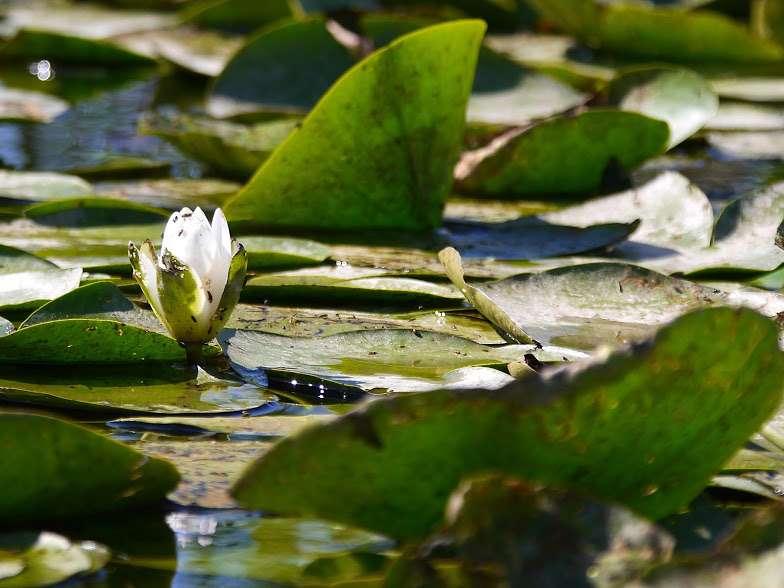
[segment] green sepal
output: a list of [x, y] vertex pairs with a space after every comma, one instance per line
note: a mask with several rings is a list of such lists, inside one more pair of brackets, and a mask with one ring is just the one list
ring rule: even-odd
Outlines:
[[219, 304], [215, 314], [211, 317], [209, 325], [209, 338], [212, 339], [218, 334], [230, 317], [239, 300], [245, 281], [248, 263], [247, 252], [243, 246], [234, 239], [232, 243], [233, 255], [229, 269], [227, 282]]
[[[132, 241], [128, 246], [129, 259], [133, 270], [133, 276], [140, 287], [151, 308], [158, 319], [171, 334], [172, 330], [166, 318], [165, 313], [160, 303], [160, 297], [159, 293], [161, 272], [157, 262], [157, 255], [154, 246], [149, 239], [143, 242], [139, 249]], [[155, 271], [155, 275], [150, 276], [145, 273], [140, 257], [142, 255], [146, 256], [151, 261]]]
[[199, 322], [198, 316], [201, 305], [201, 294], [200, 281], [191, 268], [183, 263], [168, 251], [161, 257], [163, 268], [159, 269], [158, 292], [162, 312], [166, 318], [169, 330], [173, 337], [181, 343], [202, 343], [212, 338], [207, 333], [207, 325]]

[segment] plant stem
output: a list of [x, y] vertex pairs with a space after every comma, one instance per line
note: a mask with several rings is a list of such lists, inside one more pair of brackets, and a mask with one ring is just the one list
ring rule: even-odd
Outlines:
[[203, 358], [202, 351], [202, 344], [198, 343], [189, 343], [185, 344], [186, 356], [187, 361], [189, 365], [197, 365], [201, 362]]

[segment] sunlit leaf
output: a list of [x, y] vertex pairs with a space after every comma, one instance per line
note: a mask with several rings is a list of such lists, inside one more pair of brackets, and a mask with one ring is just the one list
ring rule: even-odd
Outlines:
[[285, 227], [327, 228], [331, 230], [369, 228], [422, 229], [439, 226], [444, 200], [451, 185], [452, 166], [458, 155], [464, 122], [464, 115], [483, 27], [478, 21], [459, 21], [428, 28], [404, 37], [366, 59], [341, 78], [304, 121], [303, 126], [275, 151], [241, 192], [225, 205], [229, 218]]
[[178, 476], [171, 464], [160, 460], [146, 458], [136, 451], [83, 428], [47, 417], [29, 414], [0, 413], [0, 437], [7, 450], [4, 466], [0, 475], [5, 490], [0, 498], [0, 519], [6, 525], [15, 521], [34, 520], [50, 520], [56, 517], [78, 516], [140, 506], [161, 501], [166, 493], [177, 483]]
[[[617, 501], [648, 517], [657, 518], [676, 511], [696, 496], [706, 483], [780, 404], [784, 366], [773, 323], [748, 310], [713, 309], [693, 313], [664, 328], [651, 343], [616, 353], [605, 360], [544, 378], [529, 377], [497, 391], [443, 391], [399, 396], [370, 403], [363, 409], [280, 442], [244, 474], [232, 491], [242, 505], [284, 513], [319, 515], [405, 538], [426, 534], [442, 518], [447, 498], [464, 475], [495, 470]], [[351, 500], [335, 501], [334, 497], [350, 492]]]

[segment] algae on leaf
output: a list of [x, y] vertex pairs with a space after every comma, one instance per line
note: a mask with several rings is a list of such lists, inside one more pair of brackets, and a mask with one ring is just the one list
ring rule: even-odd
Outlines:
[[417, 230], [439, 227], [445, 198], [452, 184], [452, 169], [461, 148], [465, 111], [484, 25], [477, 21], [458, 21], [427, 28], [403, 37], [367, 58], [341, 78], [307, 117], [302, 125], [276, 150], [239, 194], [226, 203], [226, 215], [233, 220], [248, 220], [264, 225], [342, 230], [383, 228]]

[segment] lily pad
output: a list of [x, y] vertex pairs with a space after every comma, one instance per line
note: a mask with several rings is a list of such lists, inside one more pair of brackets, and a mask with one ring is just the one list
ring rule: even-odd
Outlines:
[[0, 402], [73, 412], [121, 415], [204, 415], [267, 412], [276, 409], [275, 396], [256, 386], [182, 367], [158, 365], [150, 367], [144, 365], [103, 367], [91, 366], [77, 369], [67, 368], [32, 372], [27, 368], [0, 367]]
[[11, 40], [0, 46], [0, 56], [5, 60], [25, 60], [38, 59], [42, 56], [57, 55], [60, 62], [82, 65], [127, 66], [137, 67], [154, 65], [154, 61], [144, 55], [137, 53], [109, 40], [75, 36], [45, 30], [25, 29], [17, 32]]
[[394, 229], [424, 229], [440, 226], [444, 201], [452, 181], [452, 166], [458, 156], [464, 123], [464, 113], [484, 25], [475, 21], [458, 21], [432, 27], [407, 35], [367, 58], [342, 77], [305, 120], [301, 129], [284, 141], [240, 193], [226, 204], [226, 214], [233, 220], [249, 220], [282, 227], [327, 228], [331, 230], [387, 228]]
[[629, 171], [647, 159], [664, 151], [669, 139], [669, 126], [665, 123], [636, 113], [610, 110], [594, 110], [572, 117], [557, 117], [528, 129], [511, 132], [490, 147], [466, 155], [457, 170], [458, 190], [480, 196], [507, 198], [583, 195], [600, 189], [606, 168], [614, 161]]
[[303, 239], [283, 237], [242, 236], [240, 240], [248, 253], [248, 266], [250, 270], [278, 269], [320, 264], [332, 255], [332, 250], [327, 246], [317, 242]]
[[47, 94], [10, 88], [0, 85], [0, 122], [24, 122], [45, 123], [50, 122], [69, 108], [68, 102]]
[[216, 77], [222, 72], [226, 65], [243, 43], [243, 38], [191, 27], [179, 27], [175, 29], [156, 30], [125, 35], [118, 39], [124, 46], [153, 58], [165, 60], [186, 72], [208, 77]]
[[[159, 222], [152, 224], [129, 224], [101, 226], [55, 227], [23, 220], [0, 225], [0, 244], [24, 250], [55, 262], [62, 267], [83, 267], [92, 271], [103, 271], [115, 273], [128, 273], [130, 267], [127, 251], [128, 241], [142, 242], [148, 238], [157, 244], [163, 230], [165, 219], [159, 211], [148, 218], [159, 218]], [[241, 237], [240, 239], [250, 256], [251, 266], [257, 269], [275, 269], [311, 265], [323, 261], [331, 252], [326, 246], [304, 239], [277, 237]], [[132, 204], [128, 207], [117, 209], [118, 215], [127, 219], [125, 214], [129, 208], [132, 216], [139, 210], [146, 216], [148, 208]], [[100, 214], [94, 219], [103, 222], [107, 217]], [[109, 209], [109, 216], [115, 215], [113, 209]], [[0, 249], [0, 261], [4, 257]]]
[[[709, 211], [704, 202], [700, 205], [701, 196], [691, 188], [692, 196], [690, 206], [698, 232], [690, 234], [681, 230], [688, 230], [688, 223], [679, 227], [684, 220], [672, 221], [673, 234], [663, 227], [663, 217], [647, 225], [657, 233], [645, 235], [637, 243], [634, 234], [630, 240], [618, 246], [617, 251], [620, 256], [652, 270], [668, 273], [685, 273], [698, 276], [735, 275], [745, 276], [750, 273], [769, 272], [784, 264], [784, 253], [775, 243], [777, 230], [784, 212], [784, 195], [781, 181], [730, 202], [722, 211], [714, 227], [710, 246], [698, 246], [705, 238]], [[569, 222], [581, 213], [577, 208], [561, 217], [556, 213], [544, 215], [550, 221]], [[606, 220], [615, 220], [621, 213], [606, 214]], [[595, 210], [605, 219], [601, 206]], [[621, 206], [626, 197], [618, 196], [622, 199], [615, 203]], [[646, 217], [650, 213], [640, 210], [640, 216]], [[600, 261], [594, 257], [581, 262]], [[686, 205], [686, 200], [675, 206]]]
[[744, 26], [721, 14], [705, 10], [686, 10], [676, 7], [663, 7], [646, 4], [573, 0], [527, 0], [544, 18], [591, 44], [622, 55], [631, 55], [641, 58], [675, 62], [767, 63], [782, 60], [784, 52], [777, 44], [755, 36]]
[[5, 524], [27, 520], [50, 520], [56, 517], [82, 516], [159, 502], [177, 484], [178, 474], [170, 464], [161, 460], [146, 458], [136, 451], [83, 428], [47, 417], [29, 414], [1, 413], [0, 418], [0, 436], [3, 444], [8, 450], [1, 476], [5, 490], [0, 501], [0, 518]]
[[[404, 538], [418, 537], [432, 530], [442, 517], [448, 496], [464, 476], [492, 470], [617, 501], [652, 519], [678, 511], [698, 494], [708, 481], [780, 404], [784, 361], [778, 349], [774, 324], [749, 310], [711, 309], [687, 315], [659, 332], [654, 342], [614, 354], [605, 361], [543, 378], [530, 377], [496, 391], [442, 391], [398, 396], [373, 402], [359, 411], [281, 441], [242, 475], [232, 493], [243, 506], [278, 512], [321, 516]], [[351, 500], [333, 500], [351, 488]]]
[[784, 130], [784, 108], [776, 106], [723, 101], [719, 107], [717, 114], [706, 124], [706, 129], [714, 131], [761, 131]]
[[536, 217], [524, 217], [518, 220], [499, 223], [484, 223], [478, 222], [448, 223], [443, 233], [448, 243], [464, 252], [466, 257], [477, 258], [489, 258], [505, 260], [532, 260], [580, 253], [616, 245], [624, 240], [637, 230], [638, 224], [634, 218], [627, 224], [620, 223], [593, 225], [582, 228], [553, 224]]
[[60, 535], [49, 532], [39, 533], [8, 533], [0, 535], [0, 585], [4, 588], [41, 588], [58, 584], [79, 576], [88, 576], [101, 570], [109, 561], [110, 554], [107, 548], [94, 542], [75, 543]]
[[301, 11], [297, 8], [298, 4], [295, 0], [266, 0], [262, 2], [257, 2], [245, 0], [200, 0], [190, 3], [180, 14], [183, 21], [193, 23], [203, 27], [240, 32], [249, 32], [276, 21], [299, 16]]
[[6, 335], [14, 331], [14, 327], [13, 323], [2, 317], [0, 317], [0, 336]]
[[0, 245], [0, 275], [8, 273], [14, 273], [28, 271], [46, 270], [55, 269], [56, 265], [47, 260], [22, 250], [7, 246]]
[[771, 131], [737, 132], [730, 131], [724, 132], [708, 132], [707, 139], [709, 144], [727, 157], [750, 159], [772, 159], [779, 160], [784, 159], [784, 131], [779, 130]]
[[39, 201], [77, 196], [84, 196], [92, 194], [93, 188], [89, 183], [75, 176], [48, 172], [28, 172], [0, 170], [0, 200], [21, 201]]
[[438, 332], [461, 337], [486, 345], [501, 344], [505, 343], [489, 323], [476, 313], [466, 312], [423, 311], [389, 314], [368, 311], [362, 312], [353, 309], [349, 312], [331, 309], [313, 309], [247, 305], [243, 304], [237, 306], [227, 327], [243, 330], [255, 330], [292, 337], [304, 337], [327, 336], [350, 331], [387, 329], [411, 329]]
[[219, 435], [230, 436], [240, 439], [274, 440], [279, 437], [284, 437], [297, 433], [309, 426], [330, 421], [335, 417], [330, 415], [284, 416], [267, 415], [263, 416], [248, 416], [226, 417], [215, 416], [205, 417], [139, 417], [118, 419], [107, 423], [111, 427], [121, 430], [135, 432], [151, 432], [161, 435], [197, 437]]
[[779, 102], [784, 101], [784, 87], [782, 83], [784, 78], [780, 77], [766, 76], [751, 77], [751, 76], [736, 77], [725, 75], [711, 79], [711, 86], [720, 96], [738, 100], [746, 100], [754, 102]]
[[477, 68], [477, 72], [468, 106], [467, 115], [469, 122], [493, 125], [522, 125], [557, 114], [579, 106], [587, 101], [587, 96], [553, 77], [546, 74], [530, 70], [500, 54], [484, 47], [480, 52]]
[[120, 289], [112, 283], [104, 281], [97, 281], [77, 288], [45, 304], [28, 316], [21, 326], [28, 327], [37, 324], [72, 318], [94, 318], [126, 323], [161, 332], [165, 332], [155, 316], [150, 312], [144, 311], [125, 297]]
[[470, 285], [464, 283], [460, 255], [454, 249], [446, 249], [440, 254], [448, 276], [480, 312], [514, 341], [525, 343], [535, 340], [542, 343], [588, 350], [603, 344], [621, 344], [650, 336], [658, 326], [669, 322], [685, 312], [714, 304], [726, 303], [726, 296], [721, 291], [684, 280], [666, 276], [635, 266], [611, 263], [598, 263], [566, 267], [535, 274], [525, 274], [499, 281]]
[[240, 185], [230, 181], [211, 178], [168, 178], [166, 179], [151, 179], [131, 181], [122, 181], [102, 182], [91, 192], [104, 196], [129, 200], [150, 206], [174, 210], [187, 206], [199, 206], [207, 212], [223, 205], [227, 198], [235, 194], [239, 190]]
[[[219, 118], [262, 111], [281, 113], [305, 113], [313, 107], [327, 90], [354, 62], [348, 50], [339, 43], [329, 32], [322, 18], [311, 18], [304, 20], [272, 25], [251, 38], [234, 56], [214, 82], [209, 99], [208, 111]], [[285, 56], [285, 64], [281, 62], [281, 56]]]
[[319, 268], [306, 269], [273, 274], [259, 275], [248, 280], [243, 291], [243, 298], [261, 300], [276, 304], [299, 302], [321, 302], [328, 306], [332, 304], [342, 304], [352, 306], [401, 305], [411, 305], [449, 307], [459, 306], [463, 298], [453, 287], [407, 277], [385, 277], [382, 272], [368, 269], [366, 277], [351, 278], [353, 272], [341, 275], [340, 267], [332, 271]]
[[26, 29], [56, 33], [91, 39], [105, 39], [128, 33], [164, 28], [175, 23], [175, 19], [166, 13], [138, 11], [116, 10], [95, 5], [54, 5], [26, 4], [11, 6], [4, 14], [4, 30], [7, 34]]
[[36, 223], [49, 226], [76, 226], [80, 227], [118, 225], [147, 224], [157, 222], [163, 222], [168, 216], [168, 211], [133, 202], [118, 199], [91, 197], [89, 198], [73, 198], [52, 200], [28, 207], [25, 211], [25, 217], [34, 219]]
[[90, 180], [126, 179], [137, 177], [154, 177], [162, 175], [167, 175], [171, 167], [170, 163], [142, 157], [118, 155], [109, 155], [93, 163], [86, 165], [67, 168], [64, 172]]
[[556, 211], [538, 215], [545, 221], [579, 227], [590, 227], [599, 223], [628, 223], [638, 219], [641, 223], [630, 236], [628, 241], [620, 244], [619, 251], [632, 253], [639, 244], [649, 245], [664, 251], [672, 251], [702, 249], [710, 246], [713, 231], [714, 219], [711, 203], [702, 191], [682, 175], [674, 172], [663, 172], [641, 186], [616, 194], [600, 197]]
[[775, 245], [775, 238], [778, 227], [784, 214], [784, 185], [780, 182], [736, 200], [723, 209], [714, 229], [713, 243], [710, 248], [670, 260], [661, 260], [662, 267], [668, 267], [668, 271], [682, 271], [691, 273], [739, 270], [749, 272], [772, 271], [784, 263], [784, 252]]
[[699, 130], [716, 115], [719, 105], [718, 98], [707, 81], [697, 74], [689, 70], [672, 68], [648, 67], [624, 72], [610, 83], [604, 91], [606, 103], [624, 110], [638, 112], [650, 117], [666, 121], [670, 128], [670, 139], [667, 148], [672, 148], [687, 139]]
[[140, 129], [143, 133], [156, 135], [175, 145], [178, 149], [197, 160], [202, 161], [218, 172], [229, 177], [247, 180], [258, 168], [300, 123], [299, 119], [289, 118], [247, 125], [203, 117], [194, 117], [182, 114], [174, 115], [160, 114], [143, 119]]
[[97, 319], [73, 318], [32, 325], [0, 338], [0, 364], [21, 365], [43, 364], [48, 365], [81, 365], [130, 364], [140, 362], [170, 362], [185, 361], [185, 351], [176, 341], [158, 332], [143, 329], [133, 325], [113, 321]]
[[82, 276], [82, 270], [78, 268], [67, 269], [54, 268], [36, 269], [0, 274], [0, 310], [31, 310], [78, 287]]
[[[513, 361], [521, 360], [527, 352], [547, 359], [557, 352], [546, 348], [540, 352], [533, 348], [516, 346], [496, 348], [483, 346], [468, 340], [435, 332], [404, 330], [385, 330], [350, 332], [331, 336], [308, 339], [285, 337], [257, 331], [241, 331], [225, 329], [219, 338], [225, 354], [242, 376], [261, 384], [270, 380], [291, 381], [296, 393], [298, 375], [323, 380], [323, 384], [313, 383], [311, 379], [300, 382], [302, 387], [320, 387], [324, 392], [334, 384], [369, 390], [406, 392], [438, 389], [444, 387], [465, 387], [462, 382], [473, 375], [469, 372], [454, 373], [461, 368], [488, 366], [502, 366]], [[483, 378], [492, 386], [498, 381], [486, 372], [481, 372], [479, 380]]]
[[152, 225], [135, 225], [75, 228], [46, 226], [26, 220], [21, 220], [0, 225], [0, 243], [30, 252], [53, 261], [62, 267], [81, 267], [95, 271], [104, 271], [125, 272], [130, 266], [127, 254], [127, 245], [129, 241], [139, 242], [149, 238], [157, 238], [161, 233], [163, 222]]

